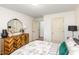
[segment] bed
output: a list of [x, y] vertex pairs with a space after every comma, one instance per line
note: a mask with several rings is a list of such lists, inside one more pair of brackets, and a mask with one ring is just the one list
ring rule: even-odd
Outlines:
[[56, 55], [58, 50], [59, 44], [54, 43], [45, 41], [36, 40], [36, 41], [31, 42], [28, 44], [18, 49], [9, 55]]
[[64, 55], [79, 55], [79, 45], [71, 38], [70, 38], [66, 40], [61, 43], [58, 43], [60, 44], [50, 42], [37, 40], [29, 43], [30, 44], [27, 44], [24, 46], [18, 49], [9, 55], [63, 55], [58, 53], [60, 52], [60, 49], [61, 51], [61, 53], [63, 48], [63, 50], [66, 48], [63, 47], [62, 50], [61, 48], [63, 42], [65, 42], [67, 46], [69, 53], [68, 54], [62, 54]]

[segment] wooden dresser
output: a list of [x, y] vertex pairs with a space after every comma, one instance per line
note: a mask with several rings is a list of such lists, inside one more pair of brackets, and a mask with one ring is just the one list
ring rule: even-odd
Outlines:
[[4, 44], [1, 45], [3, 45], [2, 48], [1, 52], [3, 52], [0, 54], [4, 55], [8, 55], [12, 53], [14, 51], [26, 44], [29, 43], [29, 34], [24, 33], [22, 34], [16, 35], [2, 39], [4, 40]]

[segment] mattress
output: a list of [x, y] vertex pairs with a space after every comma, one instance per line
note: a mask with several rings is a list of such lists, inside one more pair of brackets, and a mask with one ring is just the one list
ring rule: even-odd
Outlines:
[[57, 54], [58, 46], [60, 45], [55, 43], [43, 41], [36, 40], [36, 41], [31, 42], [28, 44], [18, 49], [9, 55], [56, 55]]

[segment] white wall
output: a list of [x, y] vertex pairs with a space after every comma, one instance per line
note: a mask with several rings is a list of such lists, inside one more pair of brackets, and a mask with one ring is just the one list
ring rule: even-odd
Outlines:
[[51, 41], [51, 19], [50, 15], [46, 15], [45, 17], [44, 15], [44, 40], [49, 41]]
[[75, 10], [76, 22], [76, 23], [78, 26], [78, 32], [79, 30], [79, 4]]
[[64, 12], [56, 14], [45, 15], [44, 18], [44, 40], [49, 41], [51, 41], [53, 39], [51, 38], [52, 36], [51, 23], [52, 23], [53, 17], [63, 17], [64, 19], [64, 32], [65, 36], [64, 37], [66, 40], [67, 36], [72, 36], [72, 32], [69, 32], [68, 29], [68, 25], [72, 25], [76, 24], [75, 21], [75, 12], [74, 11], [70, 11], [68, 12]]
[[6, 29], [7, 27], [7, 23], [8, 21], [13, 19], [16, 18], [20, 20], [22, 23], [23, 21], [23, 27], [25, 28], [25, 32], [28, 33], [29, 33], [30, 42], [32, 39], [32, 22], [33, 18], [24, 14], [18, 12], [8, 9], [1, 7], [0, 8], [0, 34], [2, 30], [2, 29]]
[[78, 38], [79, 34], [79, 6], [78, 4], [75, 10], [75, 12], [76, 22], [78, 29], [77, 34], [76, 34]]

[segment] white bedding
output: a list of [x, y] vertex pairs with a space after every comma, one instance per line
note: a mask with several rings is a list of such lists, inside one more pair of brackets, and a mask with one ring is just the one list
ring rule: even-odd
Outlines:
[[28, 44], [20, 48], [12, 53], [11, 55], [56, 55], [57, 53], [58, 48], [58, 44], [44, 41], [38, 41], [40, 40], [31, 42]]

